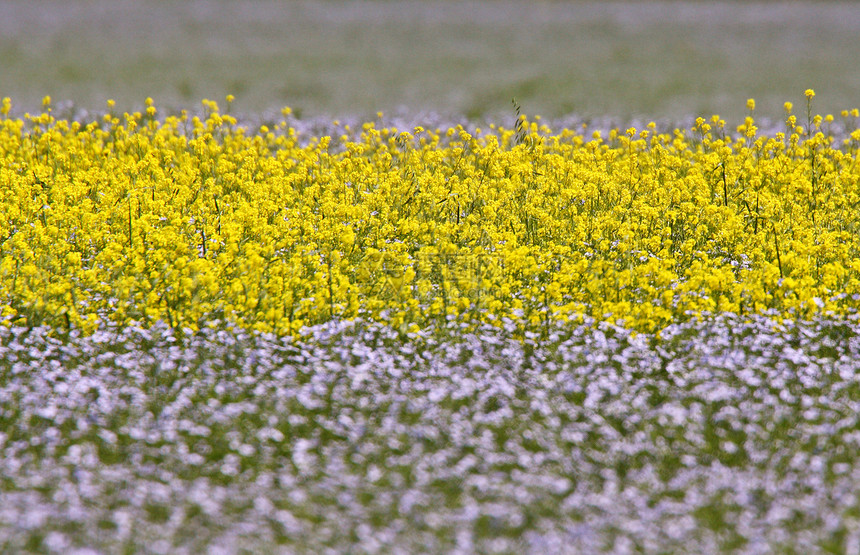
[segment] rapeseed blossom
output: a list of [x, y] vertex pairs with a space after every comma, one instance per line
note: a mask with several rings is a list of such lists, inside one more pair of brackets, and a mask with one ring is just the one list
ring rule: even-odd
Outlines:
[[860, 300], [858, 132], [847, 132], [840, 143], [829, 130], [834, 118], [811, 115], [812, 90], [807, 90], [807, 126], [800, 125], [787, 102], [785, 131], [764, 137], [754, 117], [755, 100], [748, 100], [749, 115], [733, 136], [724, 120], [699, 118], [691, 128], [658, 131], [656, 124], [604, 133], [551, 128], [520, 115], [515, 129], [413, 128], [412, 132], [368, 122], [355, 129], [338, 123], [318, 134], [299, 134], [287, 108], [278, 123], [248, 127], [207, 99], [201, 115], [162, 116], [150, 98], [143, 112], [117, 114], [112, 110], [87, 123], [56, 118], [46, 96], [41, 114], [9, 117], [11, 100], [3, 99], [0, 127], [0, 317], [15, 325], [77, 327], [92, 333], [102, 322], [150, 324], [160, 321], [194, 329], [222, 319], [254, 330], [294, 334], [304, 326], [359, 317], [385, 321], [406, 332], [421, 329], [431, 322], [453, 319], [499, 326], [514, 320], [524, 329], [548, 329], [549, 323], [590, 318], [648, 332], [711, 312], [795, 318], [856, 313]]

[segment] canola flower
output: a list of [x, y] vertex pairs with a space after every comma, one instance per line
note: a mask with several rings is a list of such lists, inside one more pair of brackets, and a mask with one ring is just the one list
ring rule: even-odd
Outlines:
[[[198, 328], [224, 320], [259, 331], [295, 334], [305, 326], [362, 317], [412, 332], [449, 319], [500, 327], [513, 320], [523, 329], [548, 329], [552, 323], [592, 318], [648, 333], [673, 323], [712, 313], [798, 318], [855, 314], [860, 303], [860, 170], [857, 163], [860, 129], [833, 137], [834, 117], [812, 115], [813, 90], [807, 90], [805, 121], [800, 121], [786, 102], [785, 131], [760, 135], [751, 99], [746, 121], [733, 134], [719, 117], [697, 119], [692, 128], [660, 132], [656, 125], [587, 135], [571, 128], [557, 131], [519, 114], [515, 129], [415, 128], [408, 131], [367, 122], [356, 129], [334, 123], [325, 135], [299, 136], [287, 108], [280, 123], [248, 128], [209, 99], [203, 101], [204, 114], [161, 117], [151, 98], [143, 112], [117, 114], [112, 110], [86, 123], [57, 118], [47, 97], [41, 113], [13, 119], [9, 98], [0, 107], [0, 317], [9, 324], [95, 330], [104, 322]], [[843, 112], [844, 126], [856, 129], [857, 109]]]

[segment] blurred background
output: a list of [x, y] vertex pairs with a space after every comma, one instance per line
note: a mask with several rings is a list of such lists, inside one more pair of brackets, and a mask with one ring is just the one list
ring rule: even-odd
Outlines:
[[234, 112], [258, 113], [290, 106], [301, 117], [370, 116], [378, 111], [415, 113], [431, 111], [477, 118], [510, 118], [514, 96], [528, 115], [678, 120], [718, 113], [733, 123], [747, 115], [746, 98], [757, 99], [756, 115], [780, 118], [785, 100], [804, 107], [803, 90], [815, 88], [814, 111], [827, 114], [860, 106], [860, 5], [854, 2], [610, 1], [301, 0], [297, 1], [249, 0], [3, 0], [0, 4], [0, 95], [13, 98], [13, 112], [37, 111], [45, 94], [87, 110], [105, 110], [107, 99], [115, 99], [119, 110], [140, 109], [150, 95], [162, 112], [199, 106], [204, 97], [223, 103], [227, 94], [235, 95]]

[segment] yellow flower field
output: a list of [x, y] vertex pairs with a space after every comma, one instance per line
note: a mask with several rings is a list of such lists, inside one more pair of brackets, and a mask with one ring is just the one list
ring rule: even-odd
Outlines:
[[[803, 318], [826, 313], [849, 315], [860, 307], [860, 135], [857, 109], [837, 117], [812, 115], [814, 93], [807, 90], [805, 107], [796, 116], [787, 102], [784, 130], [767, 137], [758, 132], [752, 100], [747, 121], [732, 130], [718, 117], [698, 120], [693, 128], [661, 132], [656, 124], [606, 133], [550, 128], [521, 116], [513, 129], [492, 126], [488, 129], [394, 129], [368, 122], [359, 129], [333, 123], [327, 136], [299, 136], [286, 109], [280, 124], [247, 128], [211, 101], [204, 101], [204, 114], [163, 117], [149, 98], [144, 113], [107, 114], [86, 124], [55, 118], [48, 98], [41, 114], [9, 117], [11, 101], [4, 98], [0, 132], [0, 305], [5, 322], [23, 325], [79, 326], [89, 333], [105, 321], [149, 325], [160, 320], [194, 329], [222, 319], [265, 332], [294, 333], [305, 325], [363, 316], [414, 331], [442, 318], [499, 324], [511, 319], [530, 331], [585, 315], [649, 332], [696, 315], [721, 312]], [[837, 140], [829, 130], [838, 124], [848, 129]]]

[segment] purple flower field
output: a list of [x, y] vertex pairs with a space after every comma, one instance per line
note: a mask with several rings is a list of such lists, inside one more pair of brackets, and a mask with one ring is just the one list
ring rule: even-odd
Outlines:
[[164, 326], [146, 330], [129, 327], [82, 337], [53, 338], [47, 329], [0, 328], [0, 551], [58, 553], [413, 553], [417, 552], [490, 553], [677, 553], [856, 552], [860, 545], [860, 464], [860, 327], [855, 319], [776, 324], [767, 318], [722, 317], [666, 328], [659, 339], [606, 325], [553, 328], [547, 336], [516, 341], [504, 329], [462, 334], [455, 325], [409, 336], [375, 323], [336, 323], [307, 329], [299, 341], [220, 327], [182, 334]]

